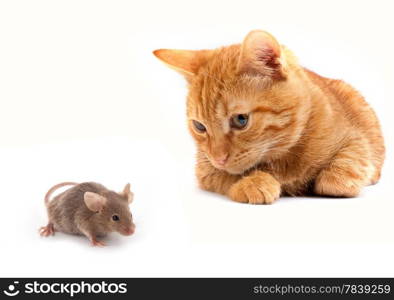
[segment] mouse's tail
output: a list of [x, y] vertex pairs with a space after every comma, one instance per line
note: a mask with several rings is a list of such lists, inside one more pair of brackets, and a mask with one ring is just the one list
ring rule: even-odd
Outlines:
[[65, 186], [72, 185], [76, 185], [79, 183], [69, 182], [64, 182], [56, 185], [49, 189], [45, 196], [45, 203], [47, 206], [50, 200], [50, 197], [54, 191], [55, 192], [58, 189]]

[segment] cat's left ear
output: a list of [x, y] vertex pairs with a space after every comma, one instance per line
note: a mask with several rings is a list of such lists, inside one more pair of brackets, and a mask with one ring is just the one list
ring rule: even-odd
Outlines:
[[211, 50], [186, 50], [164, 49], [160, 49], [153, 51], [154, 55], [168, 66], [173, 69], [179, 72], [183, 75], [189, 80], [197, 74], [199, 69], [208, 61], [211, 56], [212, 52]]
[[245, 38], [241, 46], [241, 52], [238, 65], [238, 70], [240, 74], [244, 73], [257, 76], [268, 76], [274, 79], [286, 79], [286, 73], [282, 55], [281, 46], [273, 36], [267, 32], [259, 30], [253, 30]]

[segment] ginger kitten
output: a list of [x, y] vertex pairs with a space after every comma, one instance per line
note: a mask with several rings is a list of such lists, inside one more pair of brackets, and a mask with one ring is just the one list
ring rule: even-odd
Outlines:
[[376, 115], [364, 99], [354, 88], [342, 81], [326, 78], [300, 66], [291, 51], [278, 43], [274, 37], [266, 32], [257, 30], [249, 33], [241, 44], [210, 50], [195, 51], [162, 49], [154, 51], [155, 56], [185, 76], [189, 87], [187, 102], [188, 126], [197, 146], [197, 158], [196, 173], [200, 188], [223, 194], [238, 202], [257, 204], [271, 204], [281, 195], [301, 195], [313, 192], [320, 195], [343, 197], [356, 197], [363, 187], [375, 183], [379, 180], [385, 153], [383, 138]]

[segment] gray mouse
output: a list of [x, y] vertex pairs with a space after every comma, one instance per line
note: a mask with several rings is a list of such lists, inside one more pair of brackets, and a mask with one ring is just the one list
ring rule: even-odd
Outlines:
[[[117, 193], [108, 189], [100, 184], [92, 182], [87, 182], [78, 184], [71, 182], [63, 182], [52, 187], [46, 194], [45, 199], [49, 220], [47, 226], [40, 227], [40, 235], [46, 237], [53, 234], [57, 231], [71, 234], [84, 235], [90, 240], [93, 246], [105, 246], [105, 243], [96, 239], [112, 232], [117, 232], [123, 235], [133, 235], [135, 228], [129, 206], [133, 199], [133, 194], [130, 190], [130, 184], [127, 184], [121, 193]], [[50, 200], [50, 196], [58, 189], [70, 185], [74, 186]]]

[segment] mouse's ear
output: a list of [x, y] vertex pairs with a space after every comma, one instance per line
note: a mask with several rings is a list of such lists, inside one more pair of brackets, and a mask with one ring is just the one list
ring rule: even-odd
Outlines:
[[104, 207], [107, 201], [108, 200], [104, 197], [96, 193], [92, 192], [85, 192], [84, 195], [84, 201], [86, 205], [90, 210], [94, 212], [98, 212], [102, 210]]
[[121, 196], [122, 196], [126, 198], [129, 204], [133, 201], [134, 194], [133, 193], [132, 191], [131, 193], [130, 187], [130, 183], [127, 183], [122, 192], [121, 191]]

